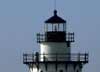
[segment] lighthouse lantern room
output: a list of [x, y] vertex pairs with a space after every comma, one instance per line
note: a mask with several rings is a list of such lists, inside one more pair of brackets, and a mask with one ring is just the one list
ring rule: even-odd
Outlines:
[[37, 36], [37, 43], [41, 44], [40, 45], [40, 51], [35, 53], [29, 54], [25, 53], [24, 55], [23, 53], [23, 63], [27, 65], [29, 67], [29, 71], [32, 72], [82, 72], [83, 65], [87, 63], [88, 63], [88, 54], [86, 53], [71, 53], [71, 43], [74, 42], [74, 33], [71, 33], [67, 31], [66, 24], [66, 20], [63, 19], [57, 15], [57, 10], [54, 10], [54, 15], [45, 21], [45, 25], [44, 27], [45, 31], [44, 34], [42, 34], [38, 33]]

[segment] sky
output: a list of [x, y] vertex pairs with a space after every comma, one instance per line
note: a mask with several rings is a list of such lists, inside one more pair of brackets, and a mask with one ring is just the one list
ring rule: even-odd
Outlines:
[[[23, 64], [22, 55], [27, 52], [29, 53], [34, 52], [39, 50], [39, 44], [36, 43], [36, 33], [43, 32], [44, 30], [43, 25], [44, 27], [44, 22], [45, 20], [53, 15], [54, 5], [54, 0], [0, 0], [0, 72], [28, 72], [28, 68], [27, 66]], [[83, 52], [81, 53], [88, 52], [89, 54], [89, 63], [83, 66], [83, 72], [98, 72], [100, 67], [100, 55], [99, 57], [100, 51], [99, 53], [100, 49], [100, 13], [100, 0], [57, 0], [56, 6], [57, 12], [58, 10], [58, 15], [67, 20], [67, 31], [75, 32], [75, 43], [72, 44], [72, 52]]]

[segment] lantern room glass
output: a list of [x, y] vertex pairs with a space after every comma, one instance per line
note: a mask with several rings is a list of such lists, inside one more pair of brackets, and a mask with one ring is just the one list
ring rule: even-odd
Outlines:
[[56, 31], [60, 32], [58, 31], [65, 32], [66, 30], [66, 23], [46, 23], [44, 28], [45, 30], [45, 32], [58, 32]]

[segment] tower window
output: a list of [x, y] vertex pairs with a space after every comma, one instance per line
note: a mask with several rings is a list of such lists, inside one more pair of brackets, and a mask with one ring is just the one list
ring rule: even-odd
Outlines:
[[63, 70], [58, 71], [61, 72], [63, 72]]

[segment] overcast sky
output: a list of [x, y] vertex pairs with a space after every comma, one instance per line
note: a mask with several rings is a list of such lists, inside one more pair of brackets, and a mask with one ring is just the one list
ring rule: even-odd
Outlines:
[[[54, 0], [0, 0], [0, 72], [28, 72], [28, 68], [27, 66], [23, 64], [22, 57], [23, 52], [28, 52], [38, 51], [39, 49], [39, 44], [36, 43], [36, 33], [39, 32], [43, 31], [44, 22], [45, 20], [53, 15], [54, 5]], [[100, 67], [100, 44], [100, 4], [100, 0], [57, 0], [57, 5], [58, 15], [62, 17], [67, 20], [67, 25], [68, 31], [75, 32], [75, 40], [76, 42], [72, 44], [72, 52], [89, 52], [89, 64], [84, 65], [83, 72], [98, 72]]]

